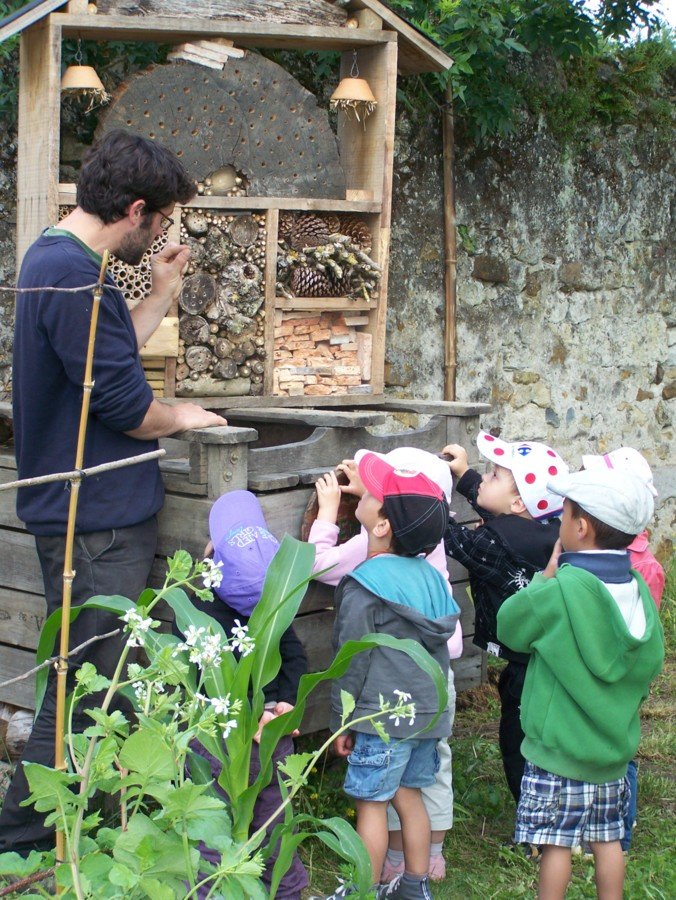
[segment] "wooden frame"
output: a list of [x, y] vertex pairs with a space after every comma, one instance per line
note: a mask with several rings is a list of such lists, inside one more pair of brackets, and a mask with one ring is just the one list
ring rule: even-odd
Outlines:
[[[358, 20], [359, 28], [255, 22], [227, 19], [185, 18], [88, 12], [84, 0], [56, 3], [46, 0], [41, 21], [33, 9], [23, 25], [15, 15], [13, 28], [0, 22], [0, 35], [23, 30], [20, 83], [17, 263], [45, 226], [56, 220], [59, 204], [74, 203], [75, 186], [58, 183], [61, 38], [70, 37], [99, 40], [138, 40], [174, 43], [221, 36], [245, 47], [343, 51], [340, 76], [348, 75], [355, 50], [360, 74], [368, 80], [379, 104], [365, 124], [339, 115], [338, 141], [347, 184], [345, 198], [243, 197], [196, 196], [186, 207], [226, 210], [257, 210], [267, 217], [265, 327], [267, 358], [263, 391], [268, 397], [273, 388], [274, 311], [358, 311], [369, 315], [365, 329], [373, 339], [370, 385], [374, 396], [383, 392], [397, 75], [403, 63], [407, 71], [442, 70], [449, 67], [452, 60], [377, 0], [352, 0], [347, 9]], [[373, 257], [383, 271], [377, 298], [367, 302], [341, 298], [287, 298], [275, 296], [278, 211], [352, 212], [366, 217], [373, 237]], [[175, 376], [175, 319], [178, 310], [172, 309], [165, 328], [149, 342], [142, 354], [151, 360], [153, 387], [159, 395], [173, 396]], [[166, 360], [163, 387], [158, 374], [162, 357]], [[346, 402], [356, 399], [356, 395], [346, 395]], [[223, 397], [224, 407], [234, 398]]]

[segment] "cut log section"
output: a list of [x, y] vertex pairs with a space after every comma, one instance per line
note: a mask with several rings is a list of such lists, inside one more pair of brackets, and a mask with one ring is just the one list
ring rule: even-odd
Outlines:
[[217, 292], [217, 285], [215, 279], [207, 273], [197, 273], [185, 279], [179, 299], [179, 304], [184, 311], [192, 315], [199, 314], [214, 302]]

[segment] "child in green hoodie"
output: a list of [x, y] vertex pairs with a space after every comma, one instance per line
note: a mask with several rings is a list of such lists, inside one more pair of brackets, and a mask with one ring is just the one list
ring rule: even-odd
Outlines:
[[571, 848], [589, 842], [595, 859], [597, 894], [600, 900], [622, 900], [625, 865], [620, 843], [624, 830], [623, 817], [628, 801], [626, 770], [637, 749], [640, 736], [639, 708], [664, 660], [663, 632], [649, 590], [640, 575], [631, 568], [626, 548], [650, 521], [654, 510], [653, 498], [644, 482], [627, 472], [590, 470], [552, 479], [547, 487], [565, 498], [559, 542], [545, 571], [501, 606], [497, 621], [499, 639], [516, 650], [530, 654], [521, 707], [521, 722], [525, 736], [521, 749], [527, 761], [518, 808], [515, 840], [543, 845], [538, 897], [553, 900], [564, 898], [571, 873]]

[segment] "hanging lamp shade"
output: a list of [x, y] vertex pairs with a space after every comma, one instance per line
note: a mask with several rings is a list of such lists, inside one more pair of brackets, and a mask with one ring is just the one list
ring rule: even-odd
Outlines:
[[349, 76], [342, 78], [330, 99], [330, 105], [332, 109], [340, 110], [349, 115], [354, 115], [357, 121], [361, 121], [365, 127], [365, 119], [374, 112], [377, 106], [377, 101], [366, 79], [359, 77], [357, 50], [353, 50], [352, 65]]
[[70, 90], [77, 91], [96, 91], [105, 94], [105, 88], [94, 68], [90, 66], [80, 65], [69, 65], [65, 71], [61, 80], [61, 90], [66, 91]]

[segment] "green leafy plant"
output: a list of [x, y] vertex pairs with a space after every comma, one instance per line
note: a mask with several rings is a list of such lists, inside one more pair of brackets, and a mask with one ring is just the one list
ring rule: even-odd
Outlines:
[[[103, 678], [90, 663], [82, 666], [70, 701], [66, 772], [28, 762], [25, 766], [33, 806], [64, 834], [67, 858], [56, 867], [55, 878], [64, 900], [92, 898], [194, 898], [203, 887], [211, 898], [262, 898], [268, 896], [259, 878], [264, 864], [279, 841], [279, 853], [272, 872], [272, 898], [298, 844], [309, 838], [318, 839], [343, 860], [360, 896], [369, 896], [372, 872], [367, 852], [350, 823], [335, 815], [319, 818], [311, 812], [294, 812], [291, 805], [335, 735], [313, 751], [291, 755], [279, 766], [282, 803], [273, 816], [252, 834], [251, 825], [257, 796], [273, 777], [273, 753], [281, 737], [292, 734], [301, 722], [308, 696], [317, 684], [343, 675], [355, 654], [385, 645], [409, 655], [435, 683], [441, 711], [448, 700], [440, 668], [416, 642], [371, 634], [343, 646], [327, 670], [302, 676], [295, 708], [267, 723], [259, 736], [260, 775], [250, 784], [251, 751], [264, 709], [263, 689], [280, 670], [279, 640], [293, 620], [306, 589], [314, 560], [314, 547], [286, 536], [269, 568], [263, 592], [247, 626], [237, 625], [229, 636], [214, 619], [191, 604], [187, 589], [208, 600], [221, 572], [210, 560], [196, 563], [182, 550], [169, 559], [169, 572], [161, 590], [145, 590], [136, 603], [122, 596], [94, 597], [70, 613], [75, 619], [81, 609], [98, 608], [120, 615], [128, 643], [112, 679]], [[0, 874], [28, 875], [53, 862], [53, 856], [34, 853], [26, 861], [13, 854], [0, 855]], [[381, 697], [380, 711], [367, 719], [384, 735], [380, 718], [415, 715], [408, 696], [395, 692], [393, 701]], [[73, 713], [83, 698], [105, 691], [101, 704], [87, 709], [93, 723], [82, 733], [72, 732]], [[172, 608], [182, 637], [158, 632], [151, 612], [162, 600]], [[61, 619], [59, 611], [46, 620], [38, 649], [39, 661], [50, 657]], [[209, 766], [195, 748], [197, 742], [222, 764], [219, 783], [228, 800], [214, 789]], [[109, 797], [118, 812], [110, 822], [91, 804], [96, 795]], [[341, 733], [353, 726], [354, 699], [344, 694]], [[129, 647], [143, 647], [149, 664], [125, 666]], [[133, 718], [112, 705], [117, 695], [124, 695], [135, 707]], [[220, 853], [220, 863], [212, 864], [200, 856], [200, 841]], [[269, 836], [268, 828], [282, 812], [283, 820]]]

